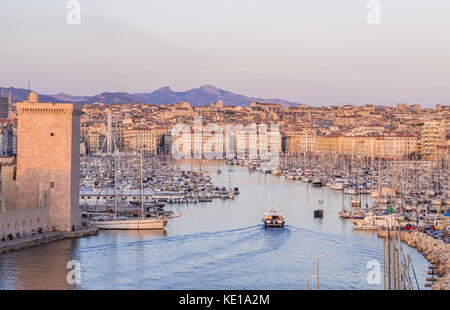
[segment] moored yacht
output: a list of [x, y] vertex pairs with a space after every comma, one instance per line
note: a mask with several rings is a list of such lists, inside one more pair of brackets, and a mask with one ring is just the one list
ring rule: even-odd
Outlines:
[[116, 156], [114, 156], [114, 201], [115, 213], [107, 216], [103, 216], [92, 219], [89, 224], [99, 229], [118, 230], [139, 230], [162, 229], [166, 227], [168, 219], [167, 216], [161, 216], [147, 219], [144, 210], [144, 195], [142, 165], [142, 153], [140, 154], [141, 174], [140, 180], [141, 186], [141, 218], [139, 219], [130, 218], [122, 216], [118, 216], [117, 203], [117, 167]]
[[167, 217], [163, 217], [142, 219], [131, 219], [124, 217], [120, 217], [116, 218], [112, 217], [102, 217], [100, 218], [95, 218], [90, 221], [90, 225], [94, 226], [99, 229], [110, 230], [151, 230], [164, 229], [166, 226], [168, 221]]
[[330, 185], [330, 189], [334, 190], [338, 190], [342, 191], [343, 189], [343, 183], [344, 183], [342, 179], [335, 179], [335, 181]]
[[349, 187], [345, 189], [344, 192], [345, 194], [350, 195], [357, 195], [358, 193], [354, 188], [350, 187]]
[[359, 223], [354, 225], [354, 230], [377, 230], [381, 227], [374, 225], [373, 225], [366, 223]]
[[314, 178], [312, 182], [311, 183], [312, 186], [315, 187], [322, 187], [322, 181], [318, 178]]

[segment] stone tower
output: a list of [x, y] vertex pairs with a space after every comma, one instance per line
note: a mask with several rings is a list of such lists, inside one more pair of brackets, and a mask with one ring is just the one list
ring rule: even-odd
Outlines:
[[27, 102], [21, 102], [17, 103], [18, 121], [17, 172], [16, 176], [17, 184], [17, 192], [16, 209], [48, 208], [48, 226], [59, 231], [70, 231], [74, 225], [76, 229], [81, 226], [79, 208], [79, 184], [80, 124], [81, 106], [67, 103], [40, 103], [38, 94], [31, 92]]

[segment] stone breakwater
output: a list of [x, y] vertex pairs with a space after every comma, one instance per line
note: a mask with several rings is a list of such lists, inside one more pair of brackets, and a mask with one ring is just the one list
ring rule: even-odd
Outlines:
[[97, 228], [90, 228], [88, 229], [79, 231], [71, 232], [48, 232], [42, 235], [35, 237], [16, 239], [10, 241], [6, 241], [0, 242], [0, 254], [23, 249], [33, 247], [45, 245], [45, 244], [65, 239], [77, 238], [99, 234]]
[[432, 286], [432, 289], [439, 290], [450, 290], [450, 244], [444, 244], [443, 240], [438, 240], [426, 234], [417, 232], [402, 232], [400, 235], [401, 240], [410, 246], [417, 249], [431, 264], [438, 266], [437, 272], [439, 277]]

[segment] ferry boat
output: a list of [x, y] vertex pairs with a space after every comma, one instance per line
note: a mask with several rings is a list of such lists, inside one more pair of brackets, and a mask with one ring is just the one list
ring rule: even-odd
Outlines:
[[283, 218], [283, 213], [279, 213], [277, 209], [271, 208], [266, 212], [264, 213], [264, 217], [262, 221], [263, 221], [266, 228], [271, 227], [278, 227], [283, 228], [285, 223], [284, 216]]

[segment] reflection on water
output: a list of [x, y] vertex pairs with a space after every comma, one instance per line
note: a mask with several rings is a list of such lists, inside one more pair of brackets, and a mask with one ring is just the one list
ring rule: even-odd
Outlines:
[[[210, 171], [213, 183], [219, 186], [239, 186], [241, 193], [233, 200], [218, 200], [208, 203], [171, 205], [167, 207], [184, 215], [170, 220], [165, 231], [102, 231], [99, 235], [75, 240], [65, 240], [44, 246], [6, 254], [0, 256], [0, 289], [51, 289], [219, 289], [304, 289], [306, 282], [315, 272], [315, 257], [327, 253], [320, 263], [321, 289], [382, 289], [383, 285], [369, 285], [366, 280], [367, 272], [366, 265], [368, 261], [376, 259], [383, 267], [382, 240], [376, 237], [376, 233], [368, 231], [354, 231], [351, 223], [337, 217], [343, 201], [341, 194], [325, 188], [313, 188], [299, 181], [290, 181], [283, 178], [257, 173], [248, 173], [245, 168], [233, 167], [231, 172], [222, 167], [222, 174], [217, 176], [216, 171], [222, 162], [209, 163], [203, 162], [201, 167]], [[264, 229], [261, 223], [263, 212], [271, 206], [273, 200], [275, 207], [285, 214], [287, 225], [285, 229]], [[422, 289], [426, 278], [427, 261], [415, 250], [404, 246], [406, 254], [410, 254]], [[69, 260], [78, 260], [81, 265], [81, 284], [76, 287], [66, 284], [66, 265]], [[324, 219], [314, 219], [313, 210], [318, 207], [318, 200], [323, 200]], [[351, 200], [345, 200], [345, 204], [349, 206]]]

